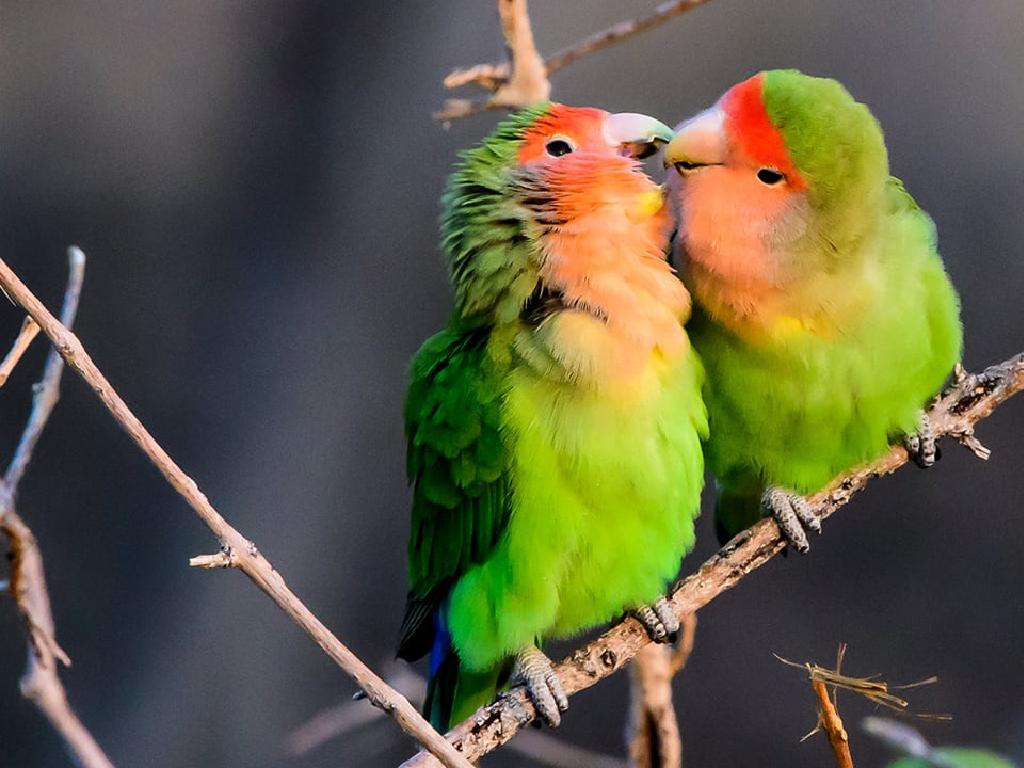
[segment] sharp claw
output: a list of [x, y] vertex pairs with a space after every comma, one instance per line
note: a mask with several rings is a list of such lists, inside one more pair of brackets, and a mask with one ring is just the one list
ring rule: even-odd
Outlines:
[[679, 631], [680, 625], [679, 620], [671, 603], [665, 596], [660, 596], [653, 607], [656, 614], [666, 630], [666, 638], [669, 639]]
[[556, 704], [560, 712], [565, 712], [568, 708], [568, 697], [565, 692], [561, 682], [556, 673], [552, 669], [547, 678], [548, 687], [552, 694]]
[[652, 639], [657, 642], [663, 640], [666, 634], [666, 630], [652, 606], [645, 605], [634, 609], [633, 614], [645, 628]]
[[917, 431], [904, 437], [904, 445], [911, 459], [921, 468], [927, 468], [933, 466], [940, 456], [931, 423], [926, 413], [922, 411], [919, 415]]
[[762, 495], [761, 503], [763, 512], [775, 520], [781, 532], [790, 545], [802, 554], [806, 554], [810, 549], [805, 527], [820, 533], [820, 521], [810, 506], [802, 497], [775, 487], [768, 487]]
[[650, 637], [655, 643], [669, 643], [679, 628], [679, 622], [671, 603], [662, 595], [652, 606], [646, 604], [634, 609], [630, 612], [644, 627]]
[[561, 712], [568, 708], [568, 700], [560, 680], [554, 670], [551, 662], [538, 648], [530, 647], [520, 652], [516, 658], [512, 678], [514, 682], [524, 684], [539, 716], [549, 727], [557, 727], [561, 721]]
[[821, 521], [811, 506], [803, 497], [794, 495], [790, 497], [789, 501], [797, 517], [804, 527], [811, 530], [820, 535], [821, 531]]

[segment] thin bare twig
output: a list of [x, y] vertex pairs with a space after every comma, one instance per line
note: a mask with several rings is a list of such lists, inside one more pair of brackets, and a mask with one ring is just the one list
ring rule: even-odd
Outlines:
[[26, 317], [12, 347], [0, 364], [0, 388], [4, 385], [33, 340], [40, 330], [38, 325], [31, 318]]
[[408, 701], [371, 670], [322, 623], [289, 588], [281, 576], [251, 542], [225, 520], [199, 489], [195, 481], [182, 470], [142, 424], [87, 354], [80, 340], [52, 315], [22, 282], [6, 263], [0, 260], [0, 287], [38, 323], [66, 363], [88, 383], [115, 419], [219, 540], [228, 565], [235, 567], [247, 576], [320, 645], [323, 650], [366, 691], [370, 701], [393, 717], [401, 727], [450, 768], [471, 768], [469, 762], [434, 730]]
[[[811, 665], [806, 665], [811, 672], [811, 685], [818, 702], [818, 721], [815, 729], [810, 736], [820, 730], [825, 731], [838, 768], [854, 768], [849, 745], [849, 737], [838, 711], [838, 691], [835, 687], [831, 696], [823, 678], [815, 675]], [[836, 678], [841, 677], [841, 667], [846, 649], [846, 644], [841, 644], [838, 649], [834, 673]]]
[[[323, 710], [292, 731], [286, 739], [286, 751], [289, 756], [300, 757], [330, 741], [347, 735], [366, 726], [382, 717], [383, 713], [378, 708], [369, 706], [361, 700], [355, 702], [351, 699]], [[414, 704], [419, 705], [426, 682], [407, 665], [393, 663], [385, 667], [386, 681]]]
[[[846, 646], [841, 644], [835, 670], [829, 669], [810, 662], [798, 663], [774, 654], [778, 660], [789, 666], [807, 671], [810, 682], [820, 682], [836, 690], [842, 689], [858, 695], [875, 704], [899, 713], [905, 713], [909, 710], [910, 702], [896, 695], [892, 691], [909, 689], [938, 683], [938, 678], [934, 676], [909, 684], [901, 685], [892, 685], [876, 676], [859, 677], [842, 674], [839, 670]], [[951, 720], [951, 716], [947, 714], [919, 714], [914, 715], [920, 719], [939, 720]]]
[[671, 659], [670, 670], [672, 675], [678, 674], [685, 668], [693, 651], [695, 643], [695, 635], [697, 627], [697, 615], [693, 613], [680, 618], [680, 636]]
[[630, 668], [630, 710], [627, 727], [627, 751], [632, 768], [680, 768], [682, 764], [682, 743], [672, 695], [672, 681], [674, 676], [685, 667], [694, 646], [697, 614], [689, 614], [680, 621], [679, 639], [674, 647], [656, 644], [648, 645], [639, 652]]
[[827, 689], [824, 683], [820, 681], [812, 681], [812, 688], [818, 700], [819, 712], [819, 719], [821, 726], [826, 733], [836, 761], [837, 768], [854, 768], [850, 750], [848, 734], [839, 715], [835, 702], [830, 697]]
[[[32, 531], [13, 508], [18, 486], [30, 461], [35, 446], [58, 400], [63, 363], [59, 354], [51, 350], [35, 394], [31, 411], [14, 456], [0, 484], [0, 528], [9, 541], [11, 565], [9, 588], [25, 624], [28, 637], [28, 658], [26, 671], [20, 682], [21, 693], [36, 705], [60, 735], [75, 762], [84, 768], [112, 768], [112, 763], [72, 709], [58, 674], [58, 662], [70, 667], [70, 659], [56, 641], [54, 622], [45, 579], [42, 555]], [[85, 256], [77, 247], [69, 248], [69, 277], [62, 310], [62, 322], [70, 327], [74, 323], [84, 275]], [[18, 338], [26, 347], [38, 330], [33, 320], [34, 331], [24, 324]], [[17, 342], [7, 360], [12, 358], [18, 346]], [[15, 356], [10, 368], [18, 362]]]
[[[350, 700], [327, 708], [290, 733], [287, 740], [287, 753], [293, 757], [300, 757], [330, 741], [361, 730], [383, 718], [381, 711], [362, 702]], [[625, 761], [564, 742], [550, 733], [539, 731], [527, 731], [509, 745], [508, 750], [552, 768], [627, 768]], [[420, 705], [426, 681], [404, 664], [399, 664], [387, 674], [387, 681], [414, 703]]]
[[[895, 686], [888, 684], [877, 675], [858, 677], [842, 674], [841, 669], [847, 647], [845, 643], [839, 645], [834, 669], [825, 668], [811, 662], [797, 663], [775, 655], [783, 663], [806, 672], [818, 704], [817, 722], [813, 730], [800, 740], [805, 740], [820, 732], [826, 734], [838, 768], [854, 768], [849, 745], [849, 737], [838, 712], [837, 697], [840, 689], [859, 695], [876, 705], [881, 705], [897, 712], [905, 712], [909, 707], [909, 702], [893, 694], [891, 690], [914, 688], [935, 683], [939, 680], [933, 676], [912, 684]], [[921, 718], [934, 719], [952, 719], [947, 715], [916, 715]]]
[[630, 667], [630, 709], [627, 725], [627, 750], [631, 768], [680, 768], [682, 764], [682, 747], [679, 728], [672, 697], [672, 662], [673, 650], [670, 646], [650, 644], [639, 651]]
[[[545, 65], [535, 45], [527, 4], [527, 0], [498, 0], [498, 10], [504, 35], [511, 59], [500, 82], [496, 80], [488, 82], [493, 95], [488, 99], [476, 102], [465, 99], [448, 99], [443, 110], [435, 114], [435, 119], [445, 122], [485, 110], [526, 106], [545, 101], [549, 97], [551, 88], [545, 69]], [[481, 70], [476, 76], [488, 81]], [[456, 77], [454, 72], [446, 81]]]
[[[783, 550], [785, 545], [775, 521], [765, 519], [740, 534], [673, 589], [671, 600], [679, 618], [695, 612]], [[928, 413], [936, 437], [952, 437], [970, 447], [975, 424], [989, 415], [999, 405], [1024, 388], [1024, 354], [1020, 354], [979, 374], [962, 374], [932, 405]], [[589, 687], [625, 666], [651, 640], [638, 621], [628, 618], [557, 664], [556, 670], [569, 696]], [[493, 704], [483, 708], [448, 733], [446, 738], [472, 761], [506, 743], [536, 715], [523, 687], [518, 687]], [[878, 460], [840, 476], [824, 490], [807, 499], [820, 517], [826, 518], [843, 506], [874, 477], [890, 474], [909, 461], [904, 447], [894, 446]], [[429, 755], [421, 752], [404, 763], [404, 768], [423, 768], [434, 765]]]
[[[709, 0], [672, 0], [660, 4], [649, 14], [620, 22], [591, 35], [545, 59], [541, 59], [535, 48], [525, 1], [499, 0], [499, 11], [502, 15], [503, 27], [512, 57], [512, 61], [495, 64], [480, 64], [452, 71], [444, 80], [445, 87], [451, 90], [474, 82], [495, 95], [479, 102], [466, 99], [448, 99], [442, 111], [435, 114], [436, 119], [446, 121], [492, 109], [525, 107], [547, 98], [550, 93], [550, 76], [559, 70], [590, 54], [627, 40], [703, 4]], [[506, 22], [505, 6], [520, 6], [517, 26], [511, 30]], [[526, 71], [521, 62], [530, 62], [529, 77], [521, 81], [522, 73]], [[529, 88], [518, 87], [525, 83], [530, 84]]]

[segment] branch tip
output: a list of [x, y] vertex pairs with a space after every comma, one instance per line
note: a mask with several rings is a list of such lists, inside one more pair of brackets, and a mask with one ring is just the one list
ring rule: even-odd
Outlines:
[[195, 556], [189, 559], [189, 566], [207, 570], [222, 568], [237, 567], [238, 563], [236, 557], [232, 554], [223, 551], [215, 554]]

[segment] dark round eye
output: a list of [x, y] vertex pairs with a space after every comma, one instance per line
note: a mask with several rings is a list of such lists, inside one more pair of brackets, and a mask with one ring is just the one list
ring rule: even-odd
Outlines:
[[573, 146], [567, 141], [563, 139], [551, 139], [545, 146], [546, 153], [553, 157], [560, 157], [572, 153], [574, 150]]
[[764, 184], [768, 186], [773, 186], [785, 180], [785, 175], [782, 173], [772, 168], [764, 167], [757, 171], [757, 178]]
[[678, 173], [682, 175], [686, 175], [704, 166], [701, 163], [684, 160], [677, 161], [673, 164]]

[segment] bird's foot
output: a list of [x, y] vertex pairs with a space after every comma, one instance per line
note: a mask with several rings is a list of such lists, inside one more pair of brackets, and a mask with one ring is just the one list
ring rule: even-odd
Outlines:
[[903, 443], [911, 460], [921, 468], [932, 467], [941, 456], [930, 420], [925, 412], [921, 410], [919, 414], [916, 432], [907, 435], [903, 438]]
[[769, 486], [761, 496], [761, 506], [763, 515], [774, 519], [788, 543], [802, 554], [806, 554], [809, 549], [807, 530], [820, 534], [821, 530], [821, 521], [804, 497], [777, 487]]
[[635, 617], [644, 627], [651, 639], [657, 643], [669, 643], [674, 641], [680, 627], [679, 620], [670, 601], [664, 596], [660, 596], [653, 605], [644, 605], [630, 611], [631, 615]]
[[568, 700], [560, 680], [554, 670], [551, 660], [535, 646], [530, 646], [520, 651], [516, 656], [511, 679], [512, 684], [524, 684], [539, 717], [550, 727], [557, 727], [561, 721], [561, 715], [568, 707]]

